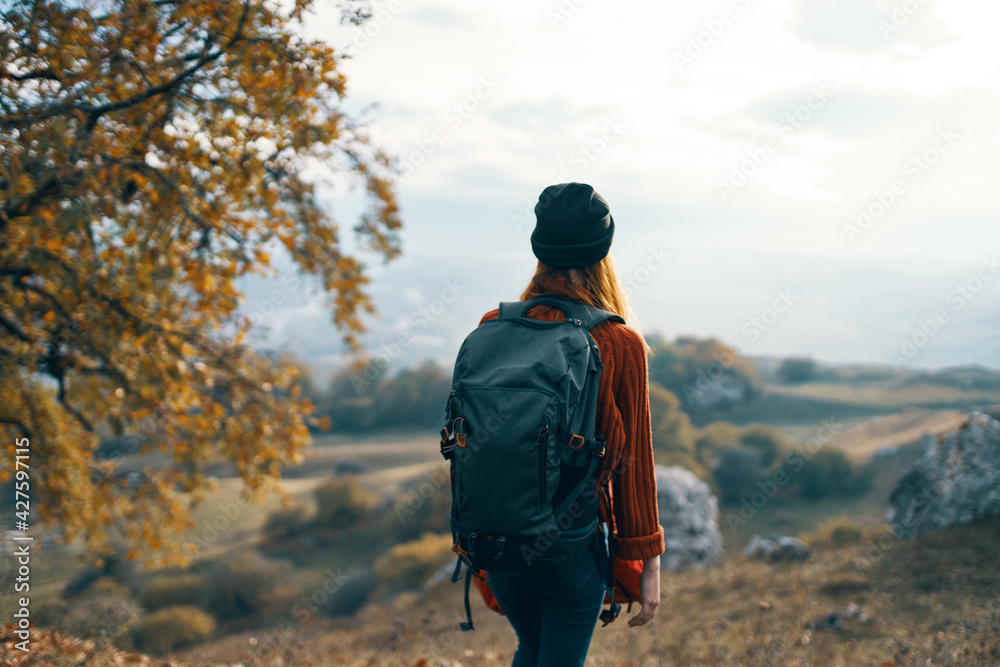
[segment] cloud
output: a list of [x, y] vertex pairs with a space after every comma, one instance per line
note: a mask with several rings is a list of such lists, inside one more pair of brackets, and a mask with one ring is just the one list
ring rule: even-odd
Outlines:
[[459, 30], [468, 28], [470, 25], [470, 21], [460, 13], [440, 6], [424, 6], [416, 9], [410, 13], [409, 18], [415, 22], [428, 24], [434, 27], [449, 30]]
[[[401, 10], [356, 58], [345, 62], [353, 103], [381, 102], [382, 108], [369, 115], [372, 139], [402, 159], [413, 154], [439, 126], [448, 133], [399, 189], [404, 216], [404, 257], [388, 266], [371, 266], [373, 294], [382, 317], [365, 340], [375, 348], [398, 337], [400, 326], [453, 275], [469, 281], [468, 293], [422, 331], [395, 364], [404, 365], [427, 355], [445, 362], [481, 315], [501, 299], [515, 299], [535, 268], [528, 242], [537, 195], [546, 184], [567, 179], [592, 183], [611, 203], [620, 226], [614, 246], [623, 272], [642, 265], [650, 247], [664, 246], [674, 256], [635, 296], [647, 326], [671, 334], [691, 332], [739, 342], [739, 325], [773, 299], [773, 290], [791, 283], [803, 291], [802, 305], [759, 341], [761, 351], [811, 353], [821, 359], [882, 361], [891, 337], [911, 330], [984, 247], [996, 247], [995, 204], [1000, 96], [995, 74], [1000, 57], [994, 32], [1000, 10], [976, 0], [779, 0], [749, 3], [723, 31], [702, 40], [704, 52], [680, 72], [673, 58], [721, 14], [744, 3], [726, 0], [708, 5], [690, 0], [587, 3], [553, 29], [544, 16], [558, 1], [454, 4], [438, 0], [404, 0]], [[1000, 362], [996, 345], [987, 344], [996, 320], [985, 294], [917, 359], [918, 363]], [[806, 103], [812, 87], [827, 85], [830, 95], [727, 202], [715, 186], [775, 134], [780, 120]], [[906, 178], [906, 191], [852, 246], [842, 230], [895, 179]], [[315, 325], [296, 318], [285, 330], [332, 354], [335, 337], [327, 315], [315, 314]], [[908, 161], [926, 154], [940, 131], [951, 126], [960, 138], [914, 180], [903, 171]], [[459, 124], [448, 122], [447, 111], [474, 93], [484, 75], [502, 84]], [[606, 120], [617, 116], [629, 125], [592, 160], [580, 160], [580, 151], [601, 135]], [[883, 18], [899, 30], [879, 30]]]
[[865, 55], [893, 52], [892, 47], [904, 43], [910, 46], [894, 53], [896, 58], [908, 58], [920, 53], [952, 43], [958, 38], [949, 31], [947, 24], [934, 16], [935, 0], [799, 0], [787, 28], [794, 37], [821, 50], [843, 51]]
[[[809, 128], [838, 135], [845, 138], [856, 138], [885, 131], [893, 127], [904, 117], [912, 117], [916, 101], [915, 96], [901, 94], [897, 91], [856, 87], [851, 89], [839, 91], [831, 89], [825, 102], [809, 119]], [[754, 100], [743, 109], [742, 114], [760, 121], [774, 124], [803, 105], [809, 93], [809, 88], [796, 88], [776, 92]]]

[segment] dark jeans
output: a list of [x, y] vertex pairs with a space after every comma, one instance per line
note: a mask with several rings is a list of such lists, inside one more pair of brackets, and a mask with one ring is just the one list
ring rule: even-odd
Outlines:
[[517, 634], [519, 642], [511, 667], [583, 667], [604, 599], [605, 583], [594, 552], [586, 556], [564, 579], [549, 581], [534, 580], [507, 574], [488, 573], [488, 581], [498, 602]]

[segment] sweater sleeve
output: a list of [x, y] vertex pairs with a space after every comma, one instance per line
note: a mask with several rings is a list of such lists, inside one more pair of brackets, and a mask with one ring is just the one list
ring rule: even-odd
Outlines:
[[641, 560], [661, 555], [665, 549], [663, 531], [659, 523], [648, 394], [648, 373], [646, 351], [640, 334], [633, 329], [620, 327], [624, 338], [621, 355], [613, 385], [614, 398], [621, 415], [625, 438], [622, 454], [617, 464], [612, 491], [619, 556], [627, 560]]

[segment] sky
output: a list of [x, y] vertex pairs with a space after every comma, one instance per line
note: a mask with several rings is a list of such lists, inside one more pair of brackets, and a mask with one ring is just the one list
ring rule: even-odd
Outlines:
[[[374, 18], [362, 27], [340, 25], [333, 0], [320, 0], [303, 29], [346, 53], [347, 109], [366, 121], [373, 140], [400, 160], [399, 196], [404, 220], [403, 257], [388, 264], [370, 260], [371, 292], [381, 316], [369, 321], [368, 350], [396, 369], [430, 358], [450, 366], [465, 334], [500, 300], [516, 300], [536, 267], [529, 241], [538, 194], [550, 183], [588, 182], [609, 202], [616, 228], [612, 253], [631, 295], [642, 330], [671, 339], [679, 335], [713, 336], [749, 355], [810, 356], [824, 363], [863, 362], [922, 368], [974, 363], [1000, 368], [1000, 209], [997, 197], [1000, 157], [1000, 5], [982, 0], [722, 0], [565, 0], [482, 2], [407, 0], [374, 3]], [[281, 280], [246, 280], [247, 313], [259, 312], [260, 340], [283, 345], [322, 367], [343, 363], [342, 348], [318, 294]], [[334, 217], [347, 229], [361, 206], [346, 181], [336, 178], [322, 193]]]

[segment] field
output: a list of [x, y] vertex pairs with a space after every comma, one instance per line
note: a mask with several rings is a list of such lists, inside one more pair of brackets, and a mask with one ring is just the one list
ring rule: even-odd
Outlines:
[[[722, 506], [719, 521], [727, 553], [723, 567], [686, 574], [663, 573], [663, 602], [656, 619], [644, 629], [628, 629], [624, 616], [608, 628], [597, 628], [588, 665], [1000, 665], [1000, 585], [995, 554], [1000, 552], [1000, 522], [989, 519], [915, 540], [897, 541], [884, 530], [885, 499], [898, 477], [920, 455], [925, 438], [953, 430], [973, 406], [985, 407], [999, 396], [974, 388], [912, 386], [924, 407], [907, 405], [883, 386], [867, 391], [831, 382], [768, 388], [771, 405], [810, 405], [805, 414], [784, 412], [781, 419], [754, 419], [777, 427], [792, 443], [802, 444], [815, 435], [821, 419], [835, 426], [828, 444], [874, 469], [874, 483], [860, 495], [814, 500], [777, 496], [737, 527], [726, 520], [740, 508]], [[435, 433], [395, 432], [363, 437], [319, 436], [303, 464], [285, 472], [286, 499], [307, 515], [314, 510], [316, 489], [337, 473], [349, 472], [370, 497], [370, 507], [350, 529], [311, 528], [279, 538], [268, 534], [269, 517], [283, 506], [277, 495], [255, 504], [240, 503], [240, 485], [225, 464], [213, 468], [217, 486], [195, 511], [193, 536], [204, 546], [190, 571], [210, 583], [220, 567], [252, 552], [279, 566], [282, 573], [253, 616], [219, 622], [211, 640], [169, 653], [173, 665], [509, 665], [516, 639], [506, 620], [487, 609], [474, 591], [472, 596], [476, 633], [461, 633], [462, 588], [442, 576], [452, 563], [450, 553], [429, 552], [423, 584], [402, 591], [379, 584], [358, 612], [339, 617], [306, 602], [320, 590], [331, 592], [368, 577], [397, 542], [418, 537], [422, 519], [411, 519], [407, 503], [421, 513], [434, 504], [439, 515], [449, 493]], [[3, 665], [54, 664], [121, 664], [148, 659], [133, 653], [127, 633], [89, 639], [68, 637], [59, 616], [51, 616], [56, 634], [41, 634], [34, 659], [20, 662], [7, 656]], [[56, 604], [67, 581], [93, 571], [90, 558], [67, 549], [46, 549], [33, 559], [33, 609]], [[812, 557], [801, 563], [748, 563], [741, 552], [753, 535], [774, 532], [801, 536], [812, 545]], [[856, 539], [833, 545], [824, 524], [848, 519]], [[134, 571], [127, 579], [135, 597], [154, 575]], [[15, 600], [7, 593], [0, 597], [0, 612], [12, 611]], [[123, 471], [156, 463], [134, 458], [123, 463]]]
[[[885, 549], [875, 547], [876, 531], [857, 544], [835, 549], [818, 545], [811, 560], [796, 564], [749, 563], [733, 558], [722, 568], [689, 574], [663, 576], [663, 603], [656, 618], [643, 629], [627, 628], [624, 616], [609, 627], [596, 629], [588, 664], [626, 666], [683, 665], [994, 665], [1000, 662], [1000, 588], [995, 569], [995, 554], [1000, 546], [1000, 523], [993, 521], [943, 532], [924, 540], [893, 543]], [[321, 623], [302, 629], [289, 649], [275, 650], [272, 659], [288, 651], [285, 659], [301, 665], [437, 665], [509, 665], [516, 638], [506, 622], [473, 597], [474, 634], [457, 631], [461, 603], [460, 586], [444, 582], [433, 586], [422, 598], [406, 594], [389, 605], [368, 608], [356, 618], [339, 624]], [[209, 648], [195, 649], [181, 656], [193, 664], [219, 664], [247, 646], [248, 637], [234, 637]], [[829, 616], [854, 602], [869, 619], [845, 618], [841, 627], [830, 627]]]

